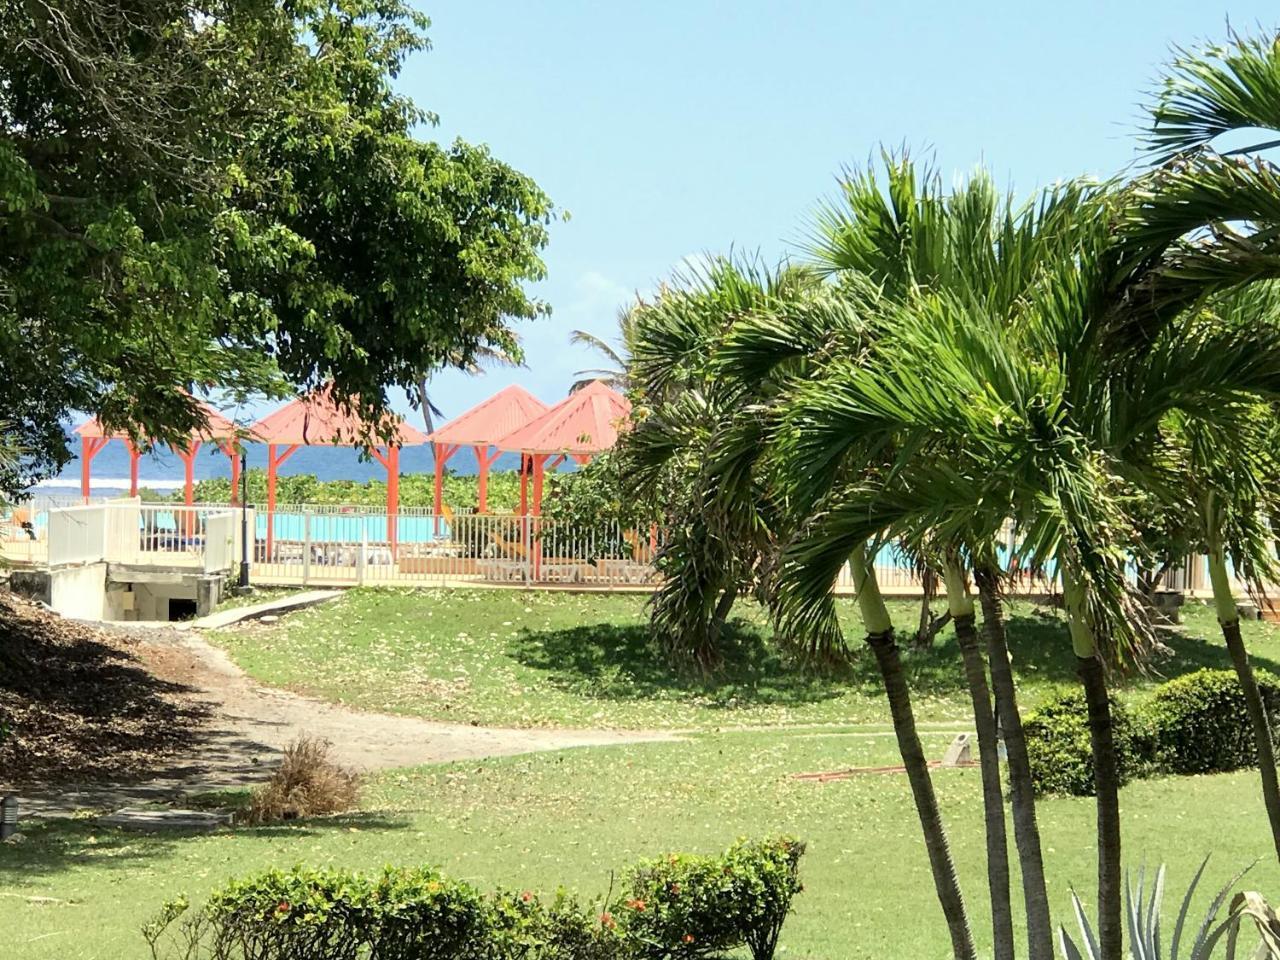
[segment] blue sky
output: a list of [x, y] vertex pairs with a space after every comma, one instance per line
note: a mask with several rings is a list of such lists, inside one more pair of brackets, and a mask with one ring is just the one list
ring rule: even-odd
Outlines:
[[567, 343], [573, 327], [607, 335], [615, 330], [617, 308], [637, 291], [648, 291], [685, 258], [705, 251], [758, 250], [770, 260], [796, 248], [808, 217], [842, 165], [863, 163], [885, 144], [934, 153], [945, 175], [962, 174], [982, 162], [1019, 193], [1076, 174], [1110, 175], [1133, 161], [1140, 102], [1173, 44], [1223, 37], [1227, 27], [1274, 26], [1279, 18], [1269, 3], [1161, 2], [837, 2], [833, 0], [656, 0], [604, 3], [585, 0], [442, 0], [421, 6], [432, 19], [433, 51], [414, 57], [400, 78], [400, 88], [442, 117], [433, 137], [487, 143], [497, 156], [533, 176], [571, 219], [554, 225], [546, 260], [550, 276], [535, 291], [553, 306], [552, 318], [521, 325], [529, 369], [492, 371], [478, 379], [447, 372], [436, 378], [436, 403], [451, 417], [510, 381], [521, 381], [548, 402], [563, 397], [575, 370], [595, 364], [590, 353]]

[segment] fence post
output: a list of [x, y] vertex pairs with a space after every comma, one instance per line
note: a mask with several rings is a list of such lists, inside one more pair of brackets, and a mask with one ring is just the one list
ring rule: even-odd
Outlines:
[[312, 514], [309, 509], [304, 511], [303, 519], [304, 527], [304, 546], [302, 580], [304, 587], [309, 583], [312, 559]]
[[367, 559], [368, 534], [362, 522], [362, 526], [361, 540], [357, 557], [357, 585], [363, 585], [365, 580], [365, 571]]

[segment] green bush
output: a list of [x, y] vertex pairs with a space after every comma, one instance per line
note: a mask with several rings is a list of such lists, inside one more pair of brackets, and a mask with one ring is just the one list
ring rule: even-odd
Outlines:
[[183, 960], [220, 960], [226, 956], [252, 960], [302, 960], [322, 957], [328, 960], [350, 960], [367, 955], [384, 960], [446, 960], [465, 957], [475, 944], [487, 942], [488, 907], [482, 897], [468, 886], [429, 869], [388, 868], [375, 879], [341, 870], [312, 870], [298, 867], [288, 871], [274, 870], [232, 882], [212, 894], [202, 909], [190, 914], [183, 900], [167, 904], [158, 918], [143, 929], [154, 956], [175, 956]]
[[[1034, 788], [1038, 794], [1057, 793], [1091, 797], [1095, 792], [1091, 741], [1088, 725], [1088, 711], [1083, 691], [1067, 690], [1055, 695], [1024, 720], [1024, 729]], [[1119, 702], [1112, 698], [1111, 709], [1116, 750], [1119, 761], [1119, 773], [1122, 784], [1143, 775], [1150, 767], [1153, 751], [1152, 735], [1141, 718], [1136, 718]]]
[[805, 845], [790, 837], [761, 841], [739, 841], [722, 857], [672, 855], [640, 863], [630, 875], [630, 897], [619, 907], [619, 920], [636, 957], [658, 960], [707, 957], [747, 943], [755, 960], [770, 960], [775, 952], [778, 935], [790, 909], [793, 896], [802, 889], [798, 877], [798, 863]]
[[[1161, 770], [1176, 774], [1199, 774], [1221, 772], [1256, 766], [1256, 750], [1253, 731], [1237, 676], [1234, 671], [1204, 669], [1161, 684], [1144, 712], [1156, 744], [1156, 760]], [[1277, 712], [1280, 708], [1280, 682], [1268, 674], [1259, 673], [1257, 679], [1275, 736]]]
[[520, 893], [500, 892], [491, 898], [490, 927], [487, 960], [621, 960], [631, 954], [609, 912], [588, 911], [571, 895], [561, 889], [549, 903], [530, 891]]
[[372, 887], [365, 918], [367, 940], [371, 956], [384, 960], [444, 960], [464, 956], [473, 944], [486, 938], [489, 916], [488, 908], [478, 893], [464, 883], [452, 880], [429, 868], [387, 868]]
[[632, 958], [702, 957], [747, 944], [756, 960], [770, 960], [798, 885], [797, 865], [805, 847], [791, 838], [738, 842], [722, 857], [671, 856], [642, 864], [633, 871], [631, 896], [618, 906], [588, 909], [563, 890], [547, 901], [532, 893], [500, 892], [488, 897], [429, 868], [389, 868], [372, 877], [341, 870], [273, 870], [231, 882], [213, 893], [203, 906], [193, 911], [184, 897], [171, 901], [142, 929], [154, 960], [490, 960], [628, 960]]

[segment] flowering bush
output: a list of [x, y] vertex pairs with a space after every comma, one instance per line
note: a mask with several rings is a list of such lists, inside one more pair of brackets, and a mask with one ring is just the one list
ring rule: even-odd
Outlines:
[[793, 896], [801, 889], [796, 870], [804, 845], [786, 837], [756, 842], [740, 841], [721, 857], [674, 855], [643, 863], [633, 869], [629, 894], [617, 903], [588, 907], [563, 890], [546, 900], [531, 891], [497, 893], [488, 897], [429, 868], [388, 868], [373, 877], [341, 870], [273, 870], [232, 882], [214, 892], [203, 906], [192, 910], [185, 897], [168, 902], [143, 931], [154, 960], [468, 960], [648, 960], [703, 957], [747, 944], [756, 960], [771, 960]]
[[552, 900], [546, 901], [530, 890], [519, 893], [500, 892], [491, 898], [489, 946], [485, 956], [491, 960], [620, 960], [630, 955], [609, 910], [587, 909], [570, 894], [560, 889]]
[[636, 957], [656, 959], [706, 957], [746, 944], [756, 960], [771, 960], [782, 925], [791, 908], [792, 897], [802, 889], [798, 877], [798, 863], [805, 845], [791, 837], [781, 837], [762, 841], [739, 841], [723, 856], [699, 856], [675, 854], [644, 862], [632, 871], [628, 896], [616, 911]]
[[184, 900], [171, 902], [143, 931], [156, 957], [175, 955], [183, 960], [235, 957], [245, 960], [289, 960], [320, 957], [343, 960], [370, 955], [386, 960], [444, 960], [463, 956], [472, 943], [483, 938], [488, 912], [483, 898], [466, 885], [425, 868], [389, 868], [375, 878], [339, 870], [311, 870], [298, 867], [288, 871], [273, 870], [230, 883], [213, 893], [201, 910], [190, 912]]

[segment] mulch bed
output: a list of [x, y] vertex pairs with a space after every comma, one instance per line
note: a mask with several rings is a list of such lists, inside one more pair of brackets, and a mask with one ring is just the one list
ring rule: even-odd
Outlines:
[[148, 671], [136, 654], [138, 642], [134, 637], [59, 618], [38, 604], [8, 593], [0, 593], [0, 787], [34, 783], [44, 784], [125, 781], [143, 776], [193, 748], [207, 712], [192, 688], [158, 678]]

